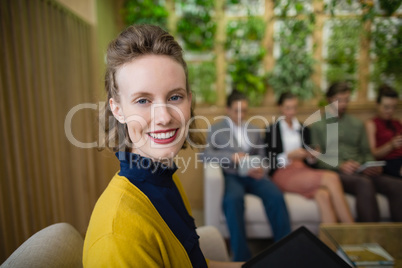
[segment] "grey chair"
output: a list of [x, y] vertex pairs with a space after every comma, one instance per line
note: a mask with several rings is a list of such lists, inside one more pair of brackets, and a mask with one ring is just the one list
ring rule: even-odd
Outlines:
[[3, 268], [9, 267], [18, 268], [32, 267], [30, 268], [42, 267], [82, 267], [82, 259], [83, 245], [84, 241], [82, 237], [74, 227], [67, 223], [58, 223], [49, 226], [39, 231], [33, 235], [14, 251], [4, 263], [0, 267]]
[[[82, 267], [82, 263], [83, 245], [84, 241], [82, 237], [74, 227], [67, 223], [59, 223], [48, 226], [33, 235], [11, 254], [9, 258], [0, 266], [2, 268], [10, 267], [17, 268], [24, 268], [28, 267], [32, 268], [63, 267]], [[228, 261], [229, 258], [225, 242], [222, 236], [216, 228], [212, 226], [204, 226], [197, 228], [197, 232], [200, 237], [200, 246], [206, 258], [218, 261]]]

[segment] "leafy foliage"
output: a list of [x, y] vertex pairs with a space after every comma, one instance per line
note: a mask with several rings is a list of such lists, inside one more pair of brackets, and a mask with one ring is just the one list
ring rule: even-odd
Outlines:
[[185, 48], [194, 51], [207, 51], [213, 49], [214, 43], [214, 38], [216, 30], [216, 24], [211, 15], [211, 12], [214, 8], [214, 1], [210, 0], [193, 0], [191, 1], [181, 1], [180, 4], [184, 12], [182, 18], [178, 21], [177, 28], [177, 32], [181, 39], [184, 40]]
[[231, 59], [228, 67], [228, 71], [232, 80], [233, 86], [235, 88], [239, 91], [245, 93], [248, 97], [251, 105], [260, 105], [266, 90], [266, 76], [262, 64], [263, 59], [266, 52], [261, 44], [265, 31], [265, 22], [260, 18], [250, 15], [244, 20], [234, 20], [228, 23], [226, 30], [227, 38], [225, 46], [231, 56]]
[[124, 23], [127, 25], [131, 25], [135, 23], [138, 24], [152, 24], [157, 25], [165, 29], [167, 24], [168, 12], [163, 5], [160, 0], [125, 0], [122, 12]]
[[[303, 99], [311, 98], [315, 93], [316, 87], [311, 78], [314, 71], [314, 66], [315, 62], [313, 58], [311, 50], [306, 43], [311, 36], [315, 22], [315, 18], [313, 14], [308, 12], [303, 4], [303, 1], [291, 0], [286, 1], [277, 1], [277, 4], [281, 6], [283, 20], [276, 35], [275, 40], [279, 43], [280, 55], [276, 61], [274, 69], [270, 72], [268, 80], [269, 84], [273, 87], [276, 97], [284, 92], [289, 91]], [[305, 14], [306, 18], [302, 19], [287, 16], [287, 11], [293, 8], [296, 12], [296, 15], [301, 14]]]
[[326, 74], [327, 81], [330, 83], [341, 80], [350, 82], [351, 84], [356, 85], [358, 63], [356, 57], [358, 52], [360, 37], [360, 33], [362, 29], [361, 21], [354, 19], [333, 19], [332, 21], [331, 33], [328, 42], [328, 55], [327, 59], [328, 67]]
[[241, 47], [243, 42], [257, 41], [261, 41], [263, 39], [265, 31], [265, 22], [261, 18], [253, 16], [249, 16], [246, 20], [233, 20], [229, 22], [226, 28], [226, 33], [227, 37], [226, 44], [226, 49], [230, 49], [239, 50]]
[[[374, 5], [374, 2], [370, 0], [361, 0], [360, 5], [363, 12], [361, 16], [361, 22], [373, 21], [374, 26], [371, 32], [370, 37], [373, 45], [371, 51], [375, 56], [371, 78], [376, 84], [387, 83], [392, 84], [397, 88], [402, 86], [402, 21], [394, 18], [381, 18], [381, 11], [382, 9], [386, 16], [390, 16], [398, 9], [402, 2], [402, 0], [379, 0], [381, 10], [377, 10]], [[330, 55], [329, 58], [330, 67], [327, 73], [327, 77], [330, 82], [337, 77], [354, 82], [352, 74], [356, 72], [357, 67], [356, 61], [354, 56], [358, 46], [359, 38], [358, 40], [359, 33], [362, 29], [361, 25], [347, 25], [344, 23], [334, 27], [333, 32], [328, 49]], [[333, 15], [340, 1], [336, 0], [331, 0], [327, 6]], [[354, 3], [350, 0], [344, 0], [349, 6]]]
[[402, 87], [402, 21], [394, 18], [383, 18], [376, 21], [374, 29], [371, 36], [373, 43], [373, 47], [372, 52], [376, 55], [376, 59], [374, 63], [374, 68], [372, 76], [376, 84], [387, 83], [393, 84], [398, 88]]
[[215, 104], [217, 98], [215, 82], [216, 80], [216, 67], [213, 61], [207, 61], [205, 62], [201, 62], [188, 64], [189, 78], [189, 82], [191, 86], [192, 91], [195, 93], [197, 102], [203, 102], [209, 104]]
[[402, 2], [402, 0], [379, 0], [380, 6], [385, 12], [387, 16], [389, 16], [391, 15], [398, 9]]

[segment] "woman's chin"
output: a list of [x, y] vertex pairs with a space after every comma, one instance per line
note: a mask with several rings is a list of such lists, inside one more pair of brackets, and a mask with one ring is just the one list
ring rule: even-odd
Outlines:
[[133, 150], [133, 154], [134, 153], [141, 155], [141, 156], [153, 159], [155, 161], [162, 161], [160, 162], [168, 161], [172, 160], [177, 154], [180, 150], [180, 148], [175, 148], [169, 147], [171, 148], [161, 148], [143, 149], [139, 149]]

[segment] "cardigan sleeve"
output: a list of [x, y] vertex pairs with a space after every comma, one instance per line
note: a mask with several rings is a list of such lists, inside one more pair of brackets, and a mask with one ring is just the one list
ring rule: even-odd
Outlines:
[[[84, 259], [84, 267], [131, 267], [135, 266], [138, 267], [163, 267], [165, 264], [160, 252], [156, 246], [149, 242], [149, 237], [143, 234], [146, 232], [135, 232], [136, 238], [128, 240], [123, 237], [120, 237], [114, 234], [107, 235], [101, 238], [92, 245]], [[145, 230], [149, 230], [149, 226], [145, 226]], [[153, 233], [150, 230], [148, 234]]]

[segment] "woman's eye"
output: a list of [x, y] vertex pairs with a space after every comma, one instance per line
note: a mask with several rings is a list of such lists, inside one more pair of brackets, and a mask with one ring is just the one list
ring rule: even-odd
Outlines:
[[175, 95], [171, 97], [170, 100], [173, 101], [177, 101], [183, 98], [183, 97], [179, 95]]
[[140, 99], [136, 102], [140, 104], [144, 104], [148, 103], [148, 100], [147, 99]]

